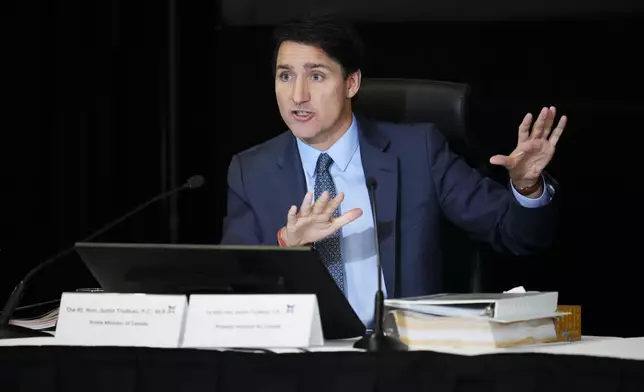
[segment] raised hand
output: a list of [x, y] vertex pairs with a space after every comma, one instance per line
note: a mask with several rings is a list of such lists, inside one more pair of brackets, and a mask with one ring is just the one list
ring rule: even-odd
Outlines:
[[280, 232], [280, 236], [288, 246], [302, 246], [307, 244], [311, 244], [327, 237], [339, 230], [347, 224], [353, 221], [362, 215], [362, 210], [358, 208], [349, 211], [339, 217], [333, 218], [332, 214], [340, 205], [344, 197], [343, 193], [338, 194], [334, 199], [329, 200], [329, 193], [325, 192], [312, 204], [313, 193], [309, 192], [305, 195], [298, 214], [295, 204], [289, 209], [287, 217], [287, 224]]
[[517, 148], [508, 156], [502, 155], [496, 155], [490, 158], [490, 164], [504, 166], [509, 172], [513, 185], [518, 188], [528, 188], [540, 180], [542, 172], [551, 160], [555, 151], [555, 147], [563, 132], [567, 122], [567, 116], [561, 117], [555, 129], [552, 130], [556, 114], [556, 107], [547, 108], [543, 107], [531, 131], [532, 115], [528, 112], [519, 127]]

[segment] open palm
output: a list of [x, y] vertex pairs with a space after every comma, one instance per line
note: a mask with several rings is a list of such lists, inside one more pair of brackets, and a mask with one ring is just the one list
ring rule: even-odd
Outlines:
[[325, 238], [336, 232], [347, 224], [353, 221], [362, 215], [362, 210], [357, 208], [353, 209], [338, 217], [331, 217], [335, 210], [338, 209], [344, 198], [344, 194], [342, 192], [332, 199], [329, 198], [329, 193], [325, 191], [314, 203], [312, 202], [313, 194], [309, 191], [305, 196], [298, 213], [296, 206], [292, 206], [289, 211], [287, 217], [287, 224], [285, 227], [285, 242], [290, 246], [301, 246], [306, 244], [310, 244]]
[[510, 177], [515, 185], [520, 186], [533, 183], [539, 179], [543, 171], [554, 155], [556, 145], [562, 134], [567, 122], [566, 116], [562, 116], [554, 130], [552, 128], [556, 114], [556, 107], [542, 109], [531, 131], [532, 116], [529, 112], [524, 118], [519, 127], [517, 146], [509, 156], [501, 155], [496, 155], [490, 158], [490, 163], [503, 166], [509, 171]]

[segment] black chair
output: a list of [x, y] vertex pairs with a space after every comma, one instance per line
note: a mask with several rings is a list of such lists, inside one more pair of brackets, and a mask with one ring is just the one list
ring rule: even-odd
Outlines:
[[419, 122], [430, 122], [435, 124], [450, 144], [451, 149], [461, 155], [472, 164], [477, 164], [476, 154], [469, 140], [467, 124], [467, 102], [470, 90], [469, 85], [450, 82], [419, 79], [373, 78], [363, 80], [361, 88], [354, 103], [355, 109], [368, 117], [383, 121], [412, 123]]
[[[471, 165], [478, 168], [485, 167], [478, 157], [476, 151], [470, 143], [467, 128], [467, 102], [470, 90], [469, 85], [449, 82], [417, 79], [377, 78], [368, 79], [364, 78], [354, 103], [355, 112], [372, 119], [391, 122], [404, 122], [408, 123], [429, 122], [435, 124], [447, 140], [452, 150], [460, 155]], [[468, 291], [473, 292], [481, 292], [480, 253], [477, 245], [460, 230], [448, 222], [445, 222], [441, 246], [444, 254], [445, 291], [458, 292]], [[463, 279], [464, 275], [470, 279]]]

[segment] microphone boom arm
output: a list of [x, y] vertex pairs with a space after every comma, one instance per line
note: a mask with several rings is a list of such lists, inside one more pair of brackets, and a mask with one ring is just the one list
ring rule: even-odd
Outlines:
[[353, 347], [364, 349], [370, 352], [383, 352], [408, 351], [408, 346], [395, 337], [385, 335], [383, 326], [384, 320], [384, 293], [382, 289], [382, 262], [380, 254], [378, 230], [377, 229], [378, 223], [377, 218], [375, 193], [376, 181], [371, 178], [367, 180], [367, 186], [370, 197], [374, 228], [374, 237], [377, 261], [377, 290], [375, 296], [374, 323], [374, 328], [371, 335], [363, 337], [355, 343]]
[[[66, 256], [74, 251], [75, 247], [74, 245], [63, 250], [31, 269], [16, 286], [4, 306], [0, 316], [0, 339], [9, 337], [30, 336], [50, 336], [39, 331], [30, 330], [21, 335], [18, 328], [9, 324], [10, 321], [23, 296], [27, 282], [40, 271], [53, 263], [57, 260]], [[204, 182], [204, 177], [197, 175], [190, 178], [181, 186], [162, 193], [141, 204], [134, 209], [112, 221], [84, 238], [79, 242], [89, 242], [103, 234], [130, 217], [144, 209], [150, 205], [175, 193], [177, 193], [185, 189], [196, 189], [202, 186]], [[8, 332], [4, 333], [5, 328]]]

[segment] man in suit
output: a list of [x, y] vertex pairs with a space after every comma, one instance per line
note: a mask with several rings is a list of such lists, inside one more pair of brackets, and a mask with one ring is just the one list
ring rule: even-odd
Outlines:
[[333, 277], [365, 325], [372, 325], [377, 266], [373, 220], [366, 180], [375, 180], [379, 239], [386, 295], [404, 297], [441, 292], [440, 217], [444, 216], [477, 239], [514, 254], [529, 254], [550, 245], [555, 221], [554, 199], [556, 188], [542, 172], [553, 156], [556, 144], [564, 129], [566, 118], [562, 116], [554, 130], [555, 107], [543, 108], [532, 127], [532, 116], [528, 113], [520, 125], [517, 147], [509, 156], [493, 156], [489, 162], [508, 168], [511, 181], [507, 187], [483, 177], [449, 149], [439, 130], [431, 124], [406, 125], [376, 122], [354, 116], [351, 103], [360, 90], [362, 43], [352, 27], [339, 21], [323, 18], [288, 22], [276, 30], [277, 43], [274, 61], [276, 98], [281, 115], [289, 130], [270, 140], [233, 156], [228, 172], [228, 201], [222, 244], [258, 244], [288, 246], [314, 246]]

